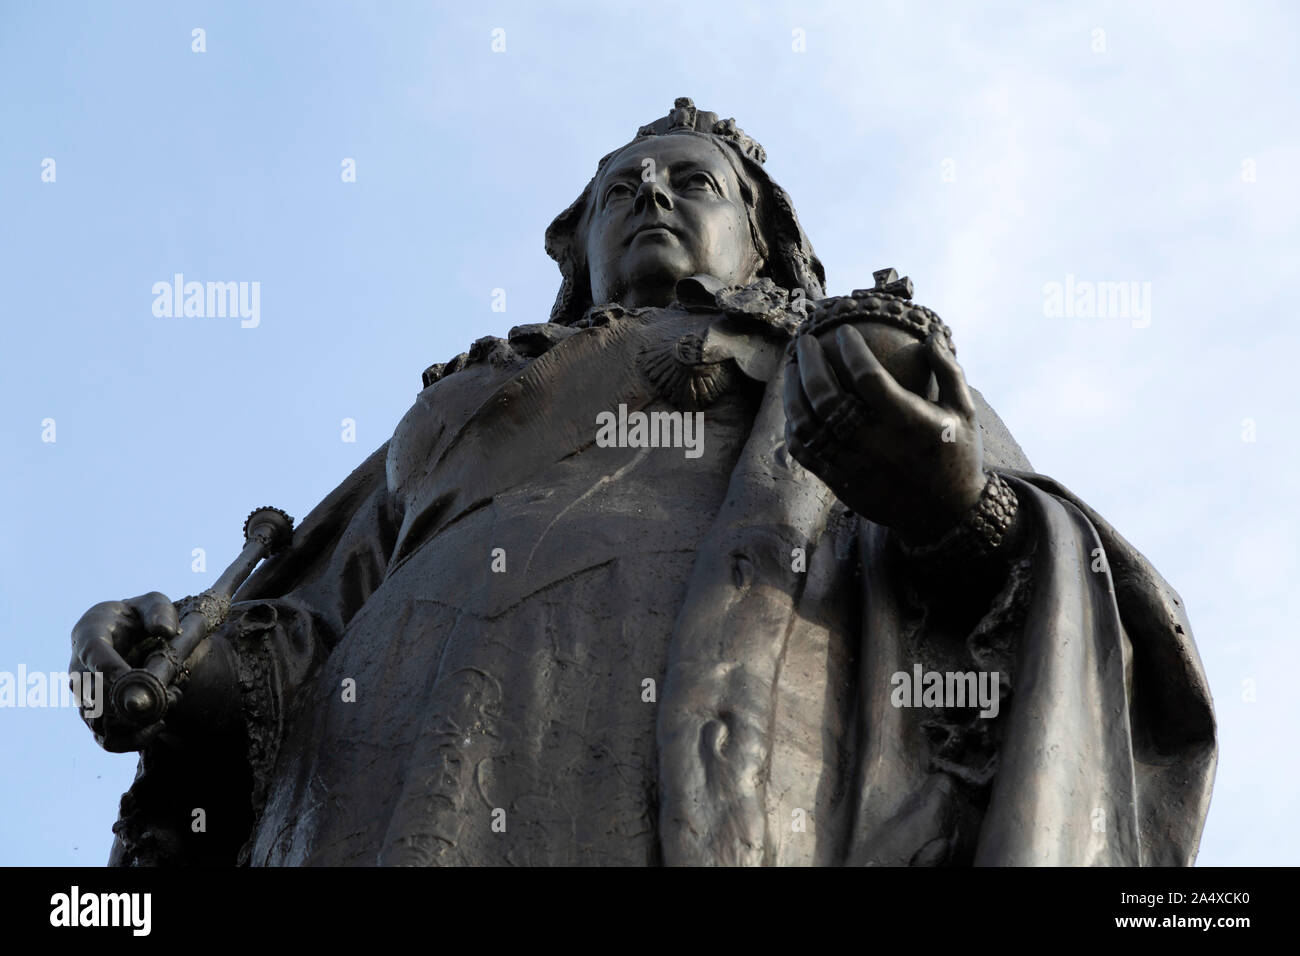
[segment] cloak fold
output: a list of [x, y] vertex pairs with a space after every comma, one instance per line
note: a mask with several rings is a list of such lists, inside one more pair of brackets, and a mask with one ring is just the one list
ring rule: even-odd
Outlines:
[[[1192, 865], [1209, 801], [1216, 754], [1211, 698], [1179, 599], [1137, 552], [1081, 503], [1049, 478], [1003, 470], [1030, 522], [1029, 556], [1010, 569], [1005, 587], [965, 640], [965, 655], [950, 653], [962, 636], [931, 617], [937, 598], [922, 601], [920, 624], [892, 579], [901, 559], [881, 528], [863, 536], [863, 565], [868, 568], [861, 714], [865, 742], [858, 777], [859, 804], [847, 862], [890, 865], [960, 862], [989, 865]], [[999, 669], [1003, 680], [998, 718], [936, 721], [930, 712], [892, 707], [883, 674], [910, 671], [917, 661], [927, 670]]]

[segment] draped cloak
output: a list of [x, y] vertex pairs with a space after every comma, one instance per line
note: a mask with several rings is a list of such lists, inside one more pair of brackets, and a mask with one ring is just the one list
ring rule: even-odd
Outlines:
[[[145, 749], [115, 829], [110, 865], [774, 864], [795, 865], [1191, 865], [1208, 807], [1217, 753], [1212, 701], [1180, 597], [1103, 518], [1054, 480], [1035, 473], [997, 416], [976, 392], [987, 469], [1003, 475], [1019, 499], [1024, 545], [1009, 561], [936, 579], [911, 563], [890, 530], [854, 515], [784, 450], [783, 365], [755, 358], [750, 342], [779, 350], [793, 325], [788, 316], [729, 315], [674, 305], [665, 310], [593, 309], [584, 329], [524, 325], [426, 373], [426, 387], [395, 433], [300, 522], [291, 549], [267, 561], [243, 586], [215, 639], [235, 648], [245, 728], [240, 738], [198, 746], [163, 735]], [[704, 388], [705, 454], [692, 460], [679, 448], [597, 448], [598, 411], [686, 409]], [[997, 672], [998, 715], [979, 717], [978, 707], [897, 707], [893, 676], [921, 672]], [[681, 329], [722, 329], [702, 366], [673, 368]], [[207, 831], [192, 832], [192, 808], [205, 808]]]

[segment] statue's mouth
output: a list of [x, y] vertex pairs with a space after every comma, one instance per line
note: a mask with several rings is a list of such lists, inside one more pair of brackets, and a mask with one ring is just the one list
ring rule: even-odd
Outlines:
[[672, 236], [680, 238], [682, 233], [677, 228], [661, 223], [649, 223], [637, 228], [628, 239], [627, 244], [629, 245], [640, 236], [656, 236], [663, 237]]

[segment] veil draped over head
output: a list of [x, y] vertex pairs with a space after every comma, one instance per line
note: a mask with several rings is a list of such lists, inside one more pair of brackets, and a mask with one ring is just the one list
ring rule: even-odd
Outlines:
[[757, 193], [748, 197], [751, 207], [751, 221], [756, 219], [762, 245], [767, 247], [766, 263], [760, 274], [786, 290], [802, 288], [806, 298], [815, 299], [824, 296], [825, 272], [797, 218], [790, 196], [768, 176], [762, 165], [766, 159], [765, 149], [736, 126], [734, 119], [719, 120], [715, 113], [697, 109], [690, 98], [680, 97], [668, 115], [640, 128], [635, 139], [600, 158], [596, 172], [578, 198], [549, 224], [545, 238], [545, 250], [558, 264], [563, 278], [549, 320], [567, 326], [580, 318], [593, 304], [589, 275], [584, 253], [585, 234], [582, 228], [597, 180], [609, 160], [640, 139], [651, 136], [684, 133], [710, 136], [739, 167]]

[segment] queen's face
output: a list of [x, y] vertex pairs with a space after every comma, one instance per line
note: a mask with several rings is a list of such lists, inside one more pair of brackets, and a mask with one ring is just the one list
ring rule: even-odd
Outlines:
[[610, 161], [597, 179], [588, 216], [586, 249], [593, 303], [617, 301], [631, 307], [668, 305], [678, 280], [695, 274], [710, 274], [730, 285], [752, 282], [761, 264], [751, 236], [747, 209], [734, 169], [709, 137], [693, 134], [671, 134], [640, 139]]

